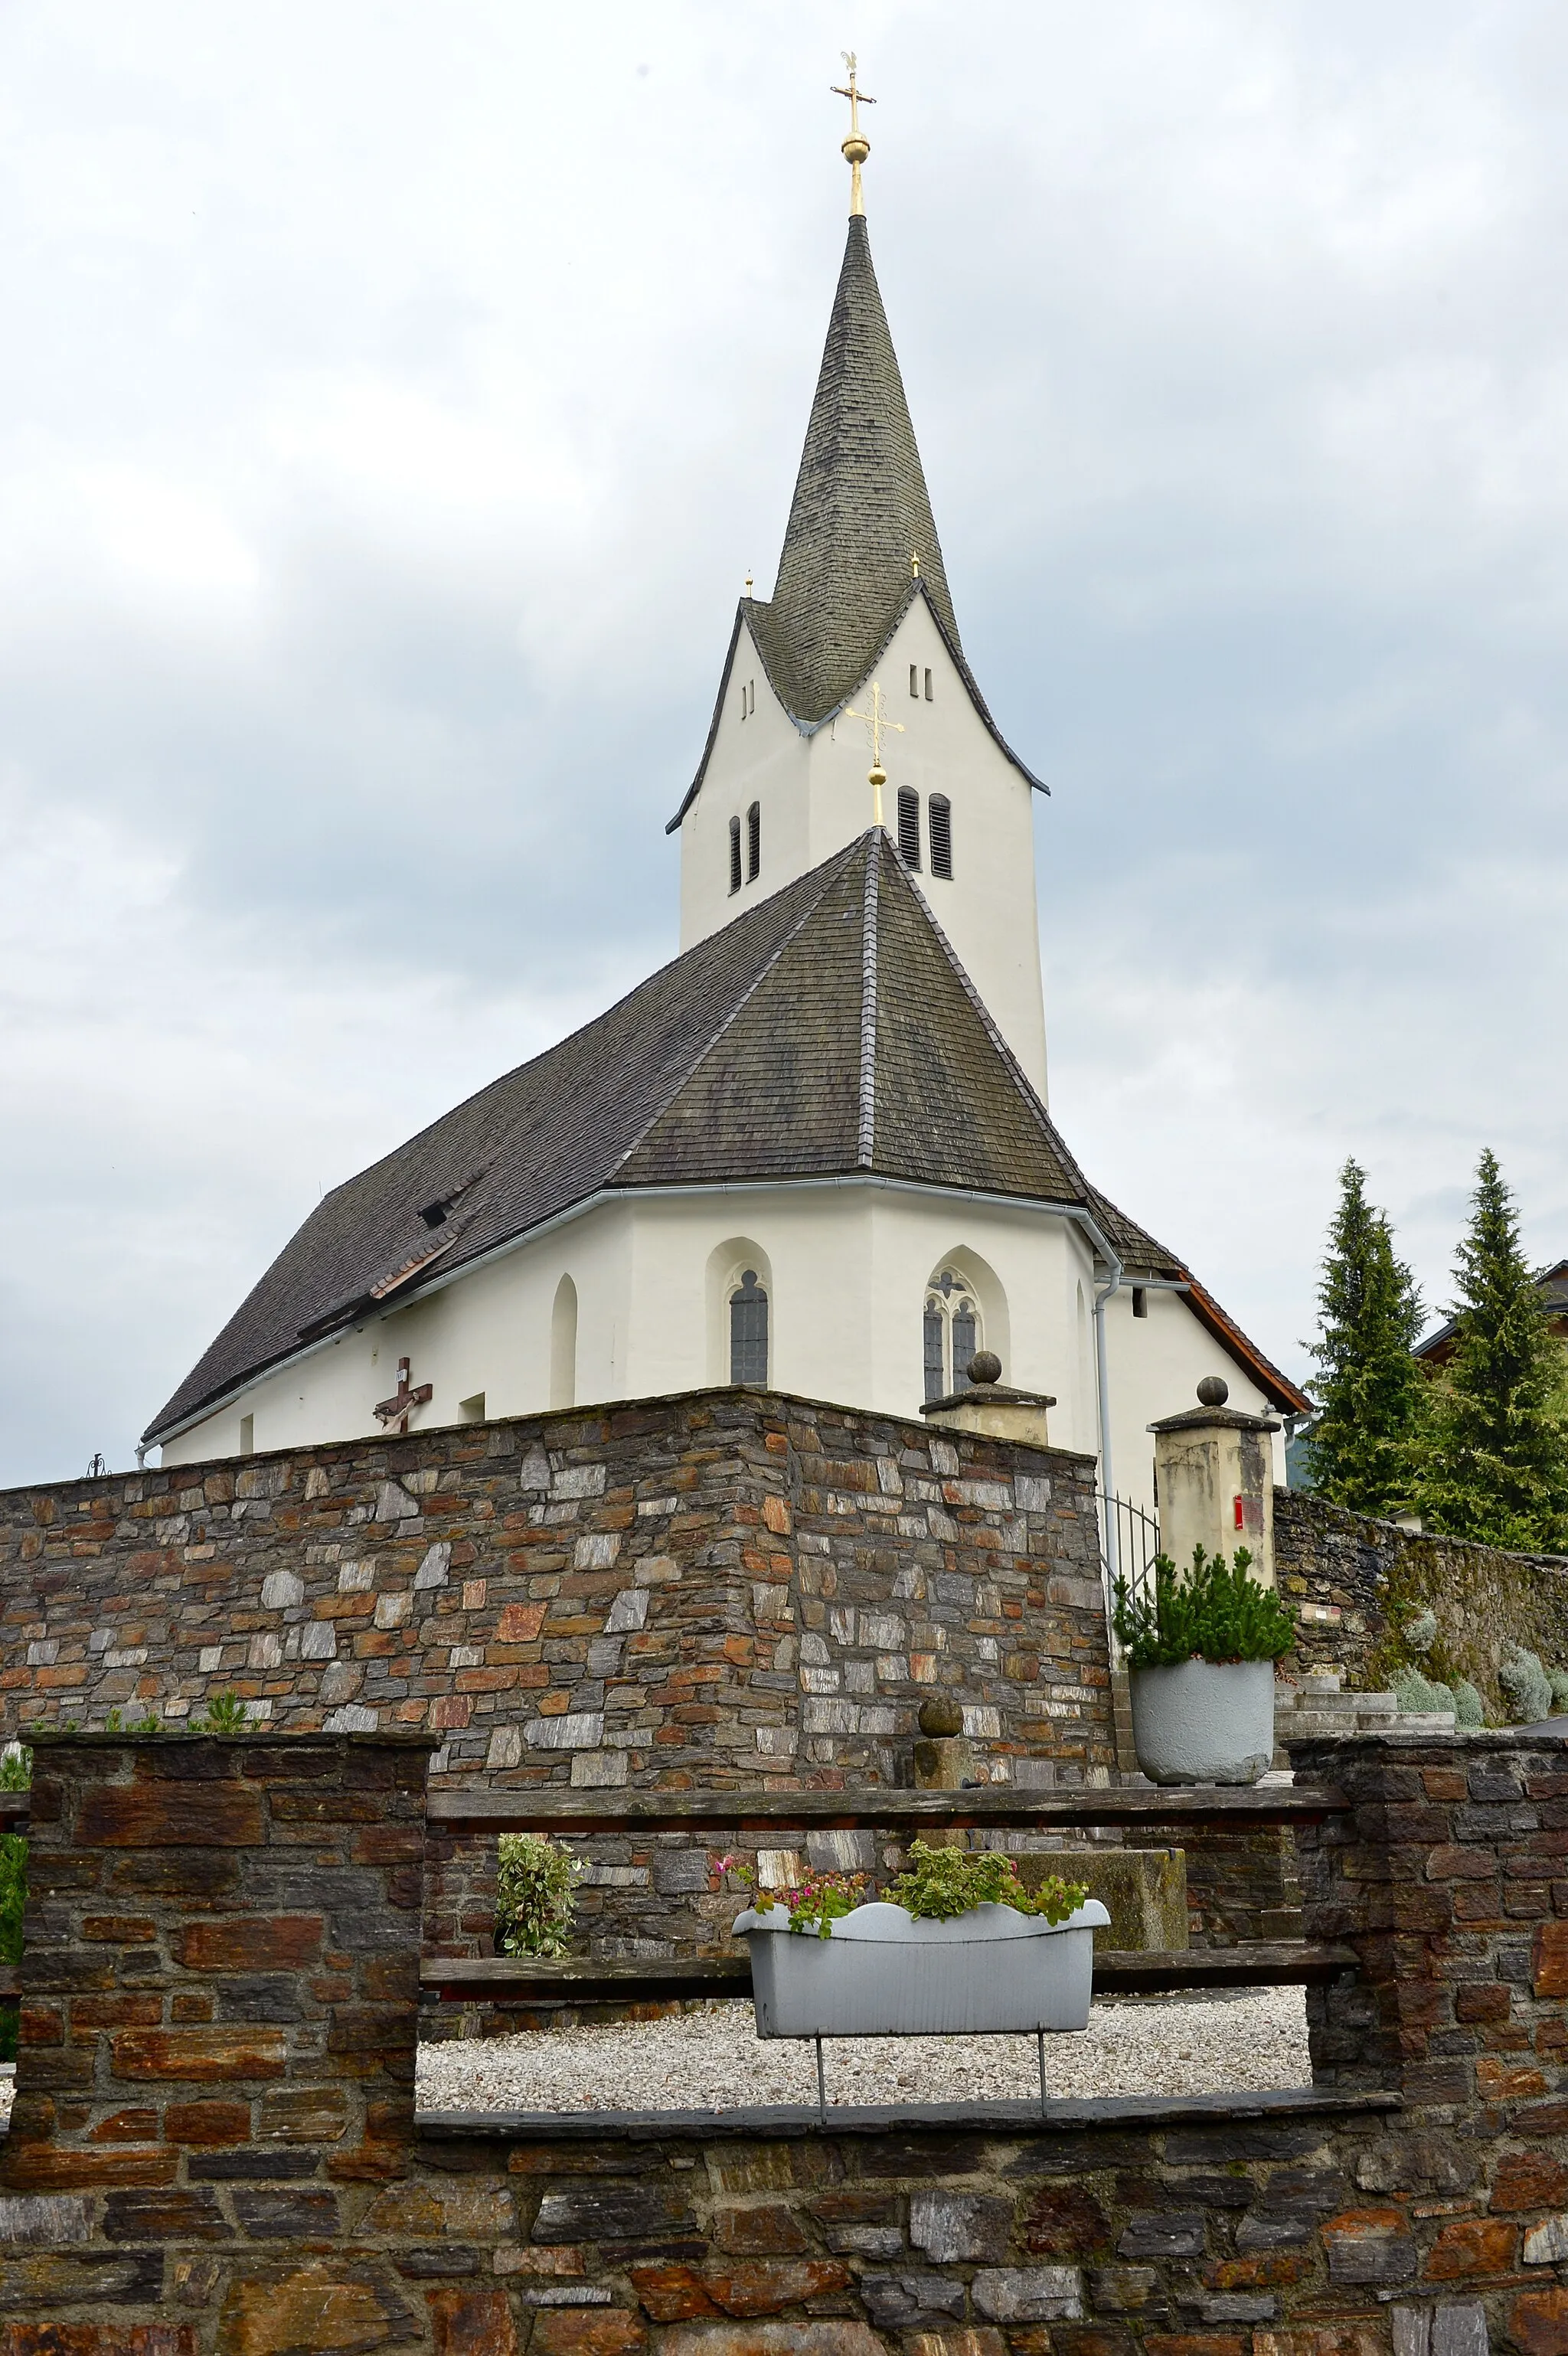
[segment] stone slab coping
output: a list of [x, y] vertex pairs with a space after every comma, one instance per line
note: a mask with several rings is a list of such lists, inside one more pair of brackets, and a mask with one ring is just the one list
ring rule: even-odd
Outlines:
[[1559, 1747], [1568, 1744], [1568, 1715], [1525, 1727], [1445, 1732], [1409, 1719], [1388, 1726], [1362, 1725], [1353, 1731], [1316, 1733], [1301, 1737], [1285, 1736], [1285, 1748], [1293, 1754], [1299, 1748], [1328, 1745], [1345, 1750], [1373, 1748], [1431, 1748], [1444, 1751], [1517, 1751], [1523, 1747]]
[[1034, 1391], [1017, 1389], [999, 1384], [976, 1384], [964, 1389], [922, 1403], [919, 1410], [923, 1418], [968, 1406], [1015, 1405], [1049, 1408], [1058, 1404], [1056, 1397]]
[[756, 2106], [720, 2111], [592, 2111], [567, 2113], [421, 2111], [416, 2115], [416, 2134], [429, 2140], [498, 2140], [576, 2143], [597, 2140], [794, 2138], [825, 2133], [869, 2136], [959, 2131], [999, 2136], [1275, 2122], [1297, 2118], [1382, 2114], [1403, 2108], [1403, 2096], [1385, 2091], [1337, 2092], [1303, 2088], [1251, 2094], [1197, 2096], [1123, 2096], [1087, 2100], [1030, 2101], [886, 2106], [828, 2106], [826, 2128], [816, 2106]]
[[167, 1742], [187, 1745], [199, 1741], [265, 1748], [319, 1746], [343, 1744], [371, 1749], [392, 1748], [432, 1753], [443, 1747], [444, 1737], [421, 1730], [400, 1729], [379, 1732], [316, 1730], [306, 1732], [288, 1732], [262, 1722], [229, 1733], [187, 1727], [165, 1727], [145, 1731], [22, 1726], [12, 1739], [36, 1750], [70, 1745], [98, 1749], [138, 1749]]

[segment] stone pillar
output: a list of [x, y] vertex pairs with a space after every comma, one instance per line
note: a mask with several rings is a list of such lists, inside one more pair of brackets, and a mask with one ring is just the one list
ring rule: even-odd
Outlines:
[[1221, 1377], [1210, 1376], [1198, 1385], [1199, 1407], [1149, 1426], [1156, 1440], [1156, 1472], [1162, 1549], [1181, 1571], [1189, 1567], [1195, 1546], [1230, 1557], [1243, 1546], [1252, 1553], [1253, 1576], [1267, 1585], [1275, 1584], [1273, 1523], [1274, 1467], [1271, 1435], [1281, 1428], [1277, 1421], [1226, 1408], [1228, 1387]]
[[1044, 1449], [1049, 1447], [1047, 1412], [1056, 1403], [1055, 1397], [1006, 1387], [1001, 1381], [1001, 1362], [995, 1353], [981, 1351], [969, 1362], [969, 1387], [948, 1396], [922, 1404], [921, 1415], [936, 1426]]
[[[53, 2325], [101, 2323], [108, 2297], [117, 2325], [167, 2327], [158, 2356], [182, 2356], [197, 2343], [180, 2314], [219, 2308], [221, 2348], [308, 2346], [311, 2313], [354, 2319], [364, 2347], [403, 2338], [411, 2308], [395, 2271], [336, 2256], [378, 2183], [405, 2174], [412, 2138], [426, 1763], [433, 1740], [409, 1736], [41, 1736], [36, 1739], [17, 2089], [10, 2134], [0, 2142], [0, 2251], [10, 2314]], [[26, 2263], [5, 2256], [6, 2242], [27, 2244]]]

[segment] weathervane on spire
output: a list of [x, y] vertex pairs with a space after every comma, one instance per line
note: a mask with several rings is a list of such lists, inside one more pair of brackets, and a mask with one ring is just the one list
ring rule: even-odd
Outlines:
[[876, 100], [859, 90], [857, 80], [857, 58], [854, 52], [842, 52], [848, 73], [847, 86], [832, 85], [834, 93], [847, 97], [850, 107], [850, 134], [842, 144], [841, 151], [852, 168], [850, 216], [863, 215], [864, 209], [860, 168], [869, 155], [869, 143], [860, 132], [858, 111], [859, 104], [875, 104]]
[[881, 761], [880, 742], [883, 730], [890, 728], [895, 733], [904, 733], [902, 723], [892, 723], [883, 717], [882, 692], [880, 681], [872, 681], [870, 689], [870, 712], [866, 713], [846, 707], [846, 717], [860, 721], [865, 724], [872, 753], [872, 765], [867, 776], [873, 796], [873, 825], [880, 830], [883, 825], [881, 789], [888, 780]]

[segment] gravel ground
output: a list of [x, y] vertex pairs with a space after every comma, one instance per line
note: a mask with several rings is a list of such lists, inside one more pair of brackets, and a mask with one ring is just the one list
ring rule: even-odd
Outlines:
[[[417, 2094], [421, 2108], [467, 2110], [695, 2109], [816, 2103], [816, 2054], [810, 2042], [757, 2040], [750, 2001], [728, 2001], [665, 2019], [544, 2031], [421, 2046]], [[1046, 2040], [1047, 2090], [1057, 2098], [1254, 2091], [1311, 2084], [1302, 1989], [1282, 1987], [1198, 1999], [1189, 1997], [1095, 2003], [1087, 2032]], [[824, 2047], [828, 2102], [866, 2104], [1026, 2098], [1038, 2092], [1038, 2060], [1032, 2037], [832, 2040]]]

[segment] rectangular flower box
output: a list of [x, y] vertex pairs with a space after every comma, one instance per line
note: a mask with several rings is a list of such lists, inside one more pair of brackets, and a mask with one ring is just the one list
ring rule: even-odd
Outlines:
[[896, 1904], [876, 1901], [832, 1921], [829, 1937], [789, 1931], [787, 1909], [746, 1910], [732, 1929], [750, 1944], [757, 2033], [765, 2038], [1081, 2031], [1087, 2027], [1091, 1999], [1093, 1930], [1110, 1923], [1104, 1905], [1091, 1900], [1057, 1925], [1001, 1904], [984, 1904], [949, 1921], [916, 1918]]

